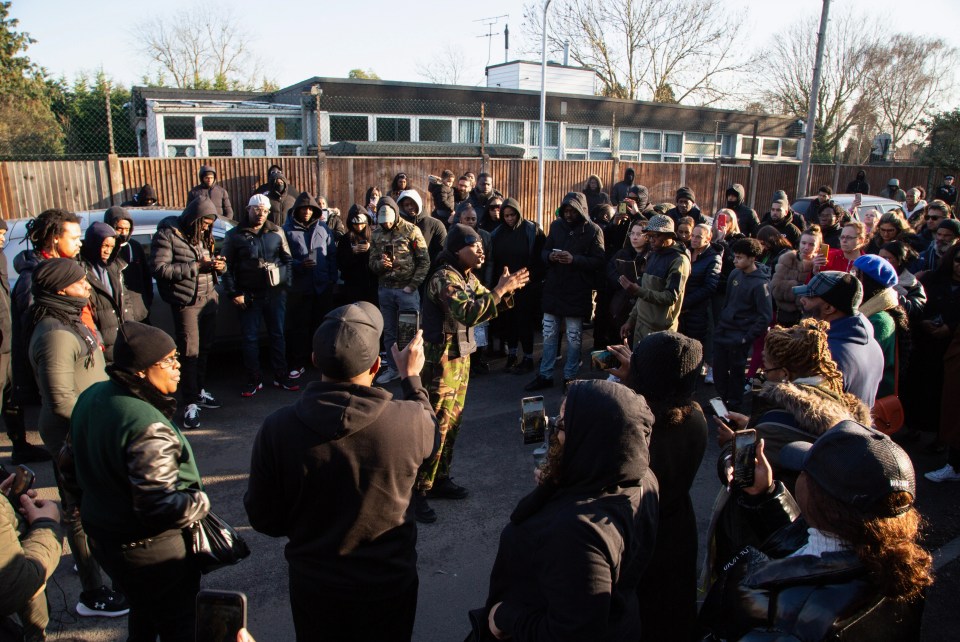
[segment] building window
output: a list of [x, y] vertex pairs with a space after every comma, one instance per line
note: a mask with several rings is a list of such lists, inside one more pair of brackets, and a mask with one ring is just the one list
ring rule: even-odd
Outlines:
[[[620, 159], [627, 160], [622, 152], [638, 152], [640, 148], [640, 133], [637, 131], [627, 131], [621, 130], [619, 133], [619, 143], [618, 147], [621, 152]], [[631, 159], [636, 161], [636, 158]]]
[[232, 140], [210, 140], [207, 142], [208, 156], [215, 157], [228, 157], [233, 156]]
[[[682, 151], [683, 141], [683, 135], [679, 133], [664, 133], [664, 145], [663, 150], [665, 153], [678, 154]], [[680, 160], [678, 156], [676, 160]]]
[[192, 140], [196, 140], [196, 131], [195, 118], [191, 116], [190, 117], [176, 116], [163, 116], [164, 130], [164, 137], [167, 139]]
[[376, 120], [376, 127], [377, 141], [404, 142], [409, 142], [411, 139], [411, 122], [410, 118], [377, 117]]
[[779, 139], [764, 138], [762, 141], [762, 154], [766, 156], [777, 156], [779, 153]]
[[523, 145], [525, 139], [524, 122], [520, 121], [498, 121], [496, 124], [496, 136], [495, 140], [497, 144], [512, 145]]
[[[588, 128], [566, 127], [565, 148], [568, 149], [587, 149], [589, 145], [589, 132]], [[569, 154], [566, 157], [571, 158]]]
[[643, 150], [658, 151], [662, 150], [662, 136], [660, 132], [643, 132], [643, 136], [642, 140], [643, 146]]
[[567, 152], [565, 155], [566, 160], [586, 160], [587, 156], [585, 152]]
[[419, 119], [419, 141], [448, 143], [452, 142], [452, 120], [426, 119]]
[[211, 132], [269, 132], [268, 118], [248, 117], [238, 117], [204, 116], [202, 120], [204, 131]]
[[[459, 124], [458, 139], [460, 143], [475, 144], [480, 144], [481, 121], [478, 119], [460, 119]], [[483, 127], [484, 133], [484, 142], [490, 143], [490, 122], [486, 120]]]
[[196, 147], [193, 145], [167, 145], [167, 157], [189, 157], [191, 158], [196, 156]]
[[302, 139], [302, 123], [300, 118], [290, 117], [278, 117], [275, 119], [276, 135], [276, 139], [281, 140], [298, 140]]
[[798, 150], [798, 141], [795, 139], [781, 139], [781, 156], [789, 158], [797, 158]]
[[724, 134], [721, 137], [721, 151], [720, 149], [721, 156], [729, 158], [735, 156], [735, 136]]
[[656, 153], [642, 153], [640, 160], [644, 162], [660, 162], [661, 158], [660, 154]]
[[351, 141], [369, 141], [369, 125], [367, 116], [339, 115], [329, 115], [330, 129], [330, 142]]
[[301, 145], [284, 145], [280, 144], [282, 145], [278, 145], [278, 154], [281, 156], [300, 156]]
[[757, 141], [754, 137], [745, 136], [741, 138], [740, 145], [740, 155], [748, 156], [752, 154], [756, 154], [758, 150]]
[[717, 142], [714, 134], [686, 133], [684, 143], [684, 154], [688, 156], [687, 160], [697, 161], [700, 158], [688, 158], [691, 157], [714, 157], [717, 153]]
[[[546, 134], [544, 142], [545, 148], [559, 147], [559, 124], [555, 122], [545, 122]], [[539, 134], [539, 122], [531, 122], [530, 125], [531, 134], [530, 139], [531, 141], [530, 146], [539, 148], [540, 143]], [[550, 157], [545, 149], [545, 159]]]
[[248, 157], [266, 157], [266, 140], [243, 140], [243, 156]]
[[[590, 147], [593, 149], [611, 149], [611, 128], [590, 128]], [[607, 158], [611, 157], [608, 154]]]

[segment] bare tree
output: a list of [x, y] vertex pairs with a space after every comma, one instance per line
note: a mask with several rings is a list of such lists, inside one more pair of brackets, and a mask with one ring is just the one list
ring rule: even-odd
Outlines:
[[[601, 94], [612, 97], [709, 104], [729, 95], [715, 84], [718, 78], [741, 70], [748, 60], [741, 58], [736, 35], [741, 17], [732, 13], [718, 0], [681, 0], [674, 2], [659, 0], [626, 0], [615, 8], [592, 0], [562, 0], [550, 11], [547, 41], [550, 55], [558, 55], [569, 42], [571, 57], [577, 64], [595, 69], [603, 84]], [[529, 43], [540, 43], [542, 35], [542, 8], [537, 2], [524, 6], [524, 30]]]
[[233, 13], [226, 7], [213, 4], [201, 4], [165, 17], [157, 16], [139, 23], [134, 30], [134, 36], [141, 53], [153, 63], [154, 77], [161, 81], [169, 75], [176, 87], [202, 89], [267, 89], [274, 84], [265, 78], [260, 70], [260, 63], [248, 49], [253, 34], [243, 29]]
[[[836, 154], [841, 143], [854, 124], [856, 114], [855, 109], [864, 86], [870, 48], [877, 38], [884, 38], [883, 27], [848, 12], [831, 19], [827, 33], [817, 113], [814, 155], [823, 160]], [[754, 77], [757, 87], [757, 92], [773, 111], [805, 119], [809, 108], [811, 81], [815, 59], [818, 19], [813, 15], [796, 22], [786, 32], [775, 36], [772, 43], [762, 51], [757, 60]]]
[[434, 84], [444, 84], [455, 85], [464, 83], [467, 64], [466, 56], [461, 46], [446, 43], [439, 54], [425, 61], [418, 61], [415, 65], [415, 71], [421, 77]]
[[866, 88], [879, 115], [879, 124], [891, 137], [891, 149], [895, 151], [908, 133], [918, 131], [923, 120], [932, 116], [938, 106], [944, 106], [944, 100], [953, 90], [954, 75], [942, 71], [953, 69], [957, 61], [957, 51], [942, 40], [904, 34], [898, 34], [869, 49], [867, 59]]

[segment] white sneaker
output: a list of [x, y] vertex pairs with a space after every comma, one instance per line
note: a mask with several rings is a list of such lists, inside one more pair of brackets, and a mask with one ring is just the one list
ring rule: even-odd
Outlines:
[[302, 367], [298, 369], [292, 370], [287, 374], [290, 379], [297, 379], [302, 376], [305, 372], [305, 368]]
[[395, 380], [400, 377], [398, 371], [393, 368], [389, 367], [376, 378], [376, 383], [382, 385], [386, 384]]
[[704, 378], [705, 383], [710, 385], [714, 384], [714, 380], [713, 369], [712, 367], [708, 367], [705, 376], [705, 380]]
[[195, 429], [200, 427], [200, 407], [196, 404], [190, 404], [186, 407], [183, 419], [183, 425], [184, 429]]
[[945, 466], [937, 470], [925, 473], [924, 477], [930, 481], [938, 483], [950, 481], [960, 481], [960, 473], [956, 472], [951, 464], [946, 464]]

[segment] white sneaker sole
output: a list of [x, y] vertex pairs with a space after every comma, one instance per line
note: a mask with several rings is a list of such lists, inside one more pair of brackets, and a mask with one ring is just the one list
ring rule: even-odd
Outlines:
[[103, 617], [112, 618], [126, 616], [129, 612], [129, 608], [118, 611], [103, 611], [89, 608], [79, 601], [76, 607], [77, 614], [84, 617]]

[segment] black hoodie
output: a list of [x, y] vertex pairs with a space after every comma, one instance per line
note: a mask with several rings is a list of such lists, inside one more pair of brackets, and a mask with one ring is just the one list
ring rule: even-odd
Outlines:
[[630, 188], [634, 185], [635, 177], [635, 169], [628, 167], [625, 171], [624, 176], [624, 180], [616, 183], [611, 190], [611, 201], [615, 206], [625, 199]]
[[[147, 316], [154, 297], [152, 276], [150, 262], [141, 243], [128, 237], [122, 241], [118, 235], [117, 240], [118, 246], [117, 255], [126, 265], [122, 271], [125, 286], [131, 298], [138, 297], [146, 315], [139, 319], [134, 318], [129, 320], [141, 321]], [[105, 212], [103, 221], [115, 229], [118, 220], [126, 220], [130, 223], [132, 236], [135, 226], [134, 222], [128, 211], [122, 207], [113, 206]], [[137, 307], [135, 302], [131, 301], [131, 307]]]
[[217, 174], [213, 166], [203, 165], [198, 172], [198, 176], [201, 180], [201, 183], [193, 187], [188, 194], [188, 203], [195, 199], [203, 197], [209, 199], [216, 209], [216, 214], [236, 220], [228, 192], [220, 184], [215, 181], [211, 187], [207, 188], [202, 182], [202, 177], [208, 173], [213, 173], [216, 178]]
[[402, 593], [417, 576], [416, 524], [409, 508], [418, 467], [439, 447], [438, 423], [419, 377], [401, 380], [404, 401], [396, 400], [384, 389], [344, 383], [319, 381], [309, 383], [296, 404], [282, 408], [266, 418], [253, 444], [250, 474], [244, 505], [252, 528], [273, 537], [288, 537], [285, 553], [291, 575], [315, 582], [316, 589], [341, 598], [379, 599]]
[[[543, 311], [557, 316], [568, 317], [588, 317], [592, 310], [592, 293], [602, 275], [605, 259], [603, 231], [589, 219], [585, 195], [579, 192], [570, 192], [564, 197], [560, 209], [567, 205], [572, 206], [579, 216], [571, 225], [561, 215], [551, 223], [541, 258], [547, 267], [542, 300]], [[549, 261], [553, 250], [569, 251], [573, 256], [573, 262], [569, 264]]]
[[604, 380], [574, 382], [567, 393], [564, 417], [566, 439], [561, 459], [558, 483], [541, 485], [519, 502], [503, 532], [491, 576], [486, 609], [502, 601], [495, 615], [496, 626], [518, 640], [581, 641], [585, 640], [636, 641], [641, 631], [635, 588], [653, 553], [658, 520], [657, 481], [649, 466], [648, 443], [654, 418], [644, 399], [625, 386]]
[[740, 184], [733, 183], [726, 191], [725, 197], [734, 196], [737, 198], [732, 206], [728, 200], [727, 207], [736, 213], [741, 233], [747, 236], [755, 238], [760, 225], [759, 218], [755, 210], [747, 206], [744, 202], [746, 193], [744, 187]]
[[854, 194], [858, 193], [863, 194], [870, 194], [870, 185], [866, 178], [864, 170], [859, 170], [856, 176], [856, 179], [850, 182], [847, 187], [846, 192]]

